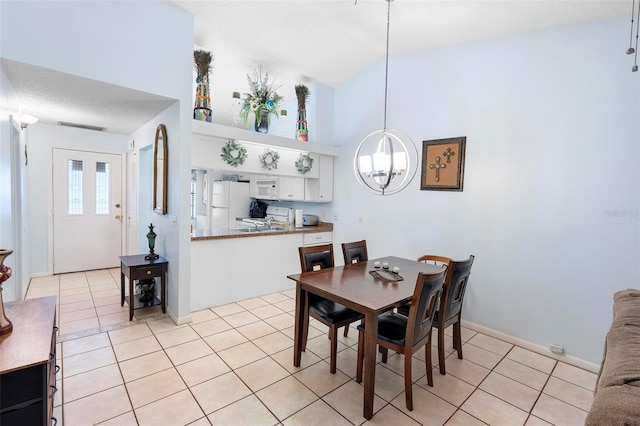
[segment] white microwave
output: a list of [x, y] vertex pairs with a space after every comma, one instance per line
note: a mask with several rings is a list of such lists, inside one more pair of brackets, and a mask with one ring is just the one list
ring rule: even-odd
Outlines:
[[270, 200], [279, 200], [279, 194], [278, 187], [279, 182], [277, 178], [270, 178], [268, 179], [259, 179], [255, 181], [256, 188], [255, 189], [255, 195], [257, 199]]

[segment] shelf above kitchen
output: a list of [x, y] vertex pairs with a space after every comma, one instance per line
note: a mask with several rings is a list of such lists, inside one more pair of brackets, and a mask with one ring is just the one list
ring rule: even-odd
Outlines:
[[197, 120], [192, 120], [192, 134], [196, 135], [226, 140], [230, 139], [252, 143], [255, 143], [296, 150], [333, 156], [338, 156], [338, 148], [334, 146], [310, 142], [303, 142], [296, 140], [257, 132], [249, 130], [221, 125]]

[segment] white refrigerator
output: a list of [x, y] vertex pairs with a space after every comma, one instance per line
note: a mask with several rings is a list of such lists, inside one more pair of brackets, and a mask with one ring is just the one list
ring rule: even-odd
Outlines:
[[251, 200], [249, 192], [250, 186], [248, 182], [220, 181], [216, 181], [212, 183], [211, 194], [211, 229], [225, 229], [235, 227], [236, 218], [243, 218], [249, 216], [249, 212]]

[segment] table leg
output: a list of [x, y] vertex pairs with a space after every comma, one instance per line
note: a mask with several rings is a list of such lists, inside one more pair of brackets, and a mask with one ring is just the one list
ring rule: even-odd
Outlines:
[[167, 266], [165, 265], [162, 272], [161, 279], [161, 295], [162, 301], [161, 299], [162, 312], [166, 314], [166, 288], [167, 270]]
[[129, 308], [130, 320], [131, 322], [133, 318], [134, 306], [135, 297], [134, 286], [134, 281], [131, 277], [132, 275], [130, 270], [129, 275]]
[[123, 272], [122, 274], [122, 265], [121, 268], [121, 306], [125, 305], [124, 304], [125, 298], [125, 276]]
[[299, 367], [301, 362], [301, 356], [303, 340], [304, 319], [307, 292], [301, 289], [301, 285], [298, 281], [296, 284], [296, 304], [294, 328], [294, 357], [293, 364], [295, 367]]
[[364, 417], [368, 420], [372, 418], [373, 414], [374, 390], [375, 382], [376, 352], [378, 329], [378, 324], [377, 315], [373, 313], [366, 313], [365, 318], [364, 349], [364, 359], [365, 363], [364, 368]]

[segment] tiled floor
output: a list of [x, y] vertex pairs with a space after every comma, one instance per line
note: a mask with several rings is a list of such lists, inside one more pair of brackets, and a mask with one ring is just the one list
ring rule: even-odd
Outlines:
[[[453, 355], [447, 358], [447, 374], [442, 376], [435, 365], [433, 388], [426, 385], [424, 351], [417, 352], [413, 365], [414, 412], [405, 408], [402, 355], [391, 355], [387, 364], [377, 363], [374, 416], [368, 423], [362, 416], [363, 390], [355, 381], [357, 333], [353, 327], [346, 339], [340, 334], [336, 375], [329, 374], [329, 343], [324, 326], [312, 320], [307, 348], [300, 369], [292, 366], [294, 290], [272, 294], [192, 313], [193, 323], [177, 326], [154, 308], [136, 311], [136, 321], [129, 323], [127, 306], [121, 309], [119, 299], [119, 271], [115, 269], [33, 279], [28, 298], [53, 294], [59, 297], [59, 324], [58, 363], [63, 365], [58, 377], [55, 414], [60, 424], [68, 426], [96, 424], [113, 425], [359, 425], [364, 423], [386, 425], [583, 425], [591, 404], [596, 375], [463, 327], [463, 361]], [[447, 353], [452, 355], [451, 337], [447, 337]], [[438, 362], [435, 344], [433, 361]]]

